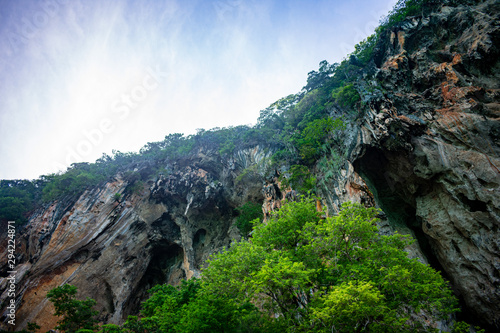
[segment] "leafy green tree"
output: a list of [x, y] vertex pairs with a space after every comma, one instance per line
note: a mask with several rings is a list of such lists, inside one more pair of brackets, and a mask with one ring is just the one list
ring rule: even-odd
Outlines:
[[34, 181], [22, 180], [0, 180], [0, 221], [6, 222], [9, 221], [15, 221], [18, 225], [27, 222], [27, 215], [30, 210], [33, 209], [37, 196], [39, 196], [39, 189]]
[[77, 288], [73, 285], [65, 284], [65, 285], [54, 288], [47, 293], [47, 297], [53, 304], [55, 308], [55, 316], [63, 317], [58, 322], [56, 329], [69, 333], [74, 333], [82, 329], [94, 331], [97, 327], [97, 321], [95, 317], [98, 313], [98, 311], [92, 309], [96, 302], [95, 300], [88, 298], [82, 301], [76, 299]]
[[328, 151], [334, 137], [338, 131], [345, 129], [345, 125], [341, 118], [332, 119], [334, 118], [320, 118], [322, 119], [317, 119], [309, 123], [300, 134], [294, 135], [294, 143], [304, 164], [309, 165], [313, 164], [323, 155]]
[[338, 216], [323, 218], [312, 200], [288, 203], [265, 223], [255, 227], [251, 242], [245, 241], [234, 244], [228, 249], [210, 259], [209, 265], [203, 272], [203, 289], [219, 298], [232, 299], [238, 306], [248, 302], [256, 303], [275, 322], [286, 326], [288, 331], [390, 332], [403, 331], [424, 331], [431, 329], [417, 319], [422, 311], [437, 319], [445, 317], [456, 310], [456, 301], [448, 285], [440, 275], [429, 266], [409, 258], [404, 250], [410, 243], [409, 238], [398, 234], [387, 236], [378, 234], [376, 224], [377, 211], [353, 204], [345, 204]]
[[[471, 329], [472, 325], [462, 321], [458, 322], [455, 322], [454, 324], [451, 332], [454, 333], [467, 333], [471, 332]], [[474, 332], [479, 333], [483, 333], [486, 331], [478, 326], [474, 326]]]
[[125, 332], [123, 328], [117, 325], [113, 324], [105, 324], [100, 327], [99, 333], [121, 333]]
[[308, 73], [307, 84], [304, 89], [308, 91], [315, 89], [322, 85], [327, 79], [335, 70], [338, 64], [330, 64], [325, 60], [320, 62], [318, 71], [312, 71]]
[[378, 288], [371, 283], [362, 281], [356, 282], [351, 281], [337, 286], [333, 286], [329, 292], [317, 299], [317, 306], [313, 307], [311, 317], [318, 323], [317, 328], [318, 331], [330, 332], [334, 331], [341, 332], [358, 332], [363, 331], [363, 328], [370, 326], [373, 331], [379, 331], [382, 325], [387, 323], [387, 314], [390, 314], [390, 310], [385, 304], [384, 297]]
[[[144, 333], [148, 332], [147, 329], [149, 325], [147, 324], [150, 324], [147, 319], [142, 320], [137, 316], [128, 316], [128, 317], [124, 324], [123, 325], [123, 329], [127, 332], [140, 333]], [[153, 332], [156, 331], [153, 329], [148, 331]]]
[[[209, 290], [205, 289], [202, 280], [192, 279], [184, 282], [177, 288], [170, 285], [159, 285], [151, 289], [151, 297], [143, 303], [142, 314], [144, 318], [130, 317], [123, 327], [133, 332], [180, 332], [184, 333], [229, 332], [268, 332], [270, 321], [260, 315], [256, 307], [248, 302], [240, 303], [231, 298], [212, 294]], [[252, 326], [252, 330], [247, 329]]]

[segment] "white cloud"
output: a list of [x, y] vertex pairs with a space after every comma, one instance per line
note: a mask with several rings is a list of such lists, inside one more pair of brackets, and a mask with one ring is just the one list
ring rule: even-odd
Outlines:
[[[13, 32], [20, 33], [23, 20], [33, 21], [36, 14], [44, 12], [40, 2], [33, 0], [1, 1], [0, 51], [0, 150], [0, 178], [34, 178], [42, 174], [58, 171], [56, 167], [73, 160], [72, 152], [85, 151], [81, 160], [92, 161], [114, 148], [123, 151], [137, 150], [148, 141], [161, 140], [166, 134], [175, 132], [194, 133], [195, 129], [254, 123], [260, 110], [279, 98], [298, 91], [305, 84], [308, 71], [316, 69], [320, 60], [340, 61], [346, 52], [339, 45], [353, 45], [368, 34], [378, 13], [391, 7], [395, 1], [291, 1], [225, 0], [203, 1], [69, 1], [56, 7], [46, 23], [37, 28], [30, 38], [20, 43], [14, 53], [7, 37]], [[151, 67], [168, 73], [155, 89], [148, 90], [146, 99], [133, 101], [137, 106], [130, 109], [127, 117], [116, 111], [116, 101], [140, 88]], [[84, 143], [108, 119], [113, 129], [95, 138], [89, 150]]]

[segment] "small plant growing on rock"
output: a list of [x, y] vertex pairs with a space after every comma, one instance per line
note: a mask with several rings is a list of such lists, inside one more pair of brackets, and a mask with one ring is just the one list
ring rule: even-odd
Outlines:
[[263, 217], [262, 208], [260, 204], [248, 202], [242, 206], [236, 209], [240, 214], [236, 220], [236, 225], [240, 231], [243, 236], [245, 237], [249, 234], [253, 227], [252, 223], [255, 219], [259, 220]]
[[67, 284], [54, 288], [47, 293], [47, 298], [53, 303], [55, 310], [54, 315], [62, 317], [55, 329], [68, 333], [74, 333], [83, 329], [90, 330], [95, 330], [97, 327], [97, 321], [94, 317], [98, 315], [98, 311], [92, 309], [96, 302], [94, 299], [88, 298], [82, 301], [76, 299], [77, 287]]

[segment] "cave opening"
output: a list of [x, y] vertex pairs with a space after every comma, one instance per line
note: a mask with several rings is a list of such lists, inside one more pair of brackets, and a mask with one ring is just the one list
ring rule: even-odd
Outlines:
[[130, 298], [124, 308], [123, 316], [124, 320], [129, 315], [133, 315], [139, 313], [141, 304], [149, 295], [147, 291], [156, 285], [168, 283], [174, 285], [187, 277], [183, 266], [184, 258], [184, 251], [182, 247], [175, 243], [165, 240], [161, 240], [153, 244], [150, 251], [150, 262], [144, 274], [134, 290], [131, 294]]
[[207, 233], [207, 231], [203, 228], [198, 230], [195, 234], [193, 238], [193, 247], [195, 260], [194, 264], [196, 269], [200, 269], [204, 262], [204, 255], [205, 241]]
[[[373, 194], [378, 205], [385, 213], [391, 226], [395, 229], [406, 228], [410, 229], [418, 245], [425, 256], [430, 266], [439, 271], [446, 280], [451, 281], [450, 277], [446, 272], [437, 257], [432, 247], [431, 241], [422, 229], [422, 224], [426, 222], [416, 215], [416, 198], [433, 190], [432, 179], [428, 180], [418, 177], [413, 170], [412, 157], [407, 153], [399, 151], [397, 152], [385, 151], [375, 148], [368, 148], [364, 155], [356, 160], [353, 164], [355, 171], [362, 177]], [[473, 315], [474, 311], [468, 308], [461, 293], [457, 289], [453, 288], [459, 301], [459, 307], [464, 310], [456, 314], [456, 319], [465, 321], [489, 329], [487, 323], [481, 322]], [[464, 195], [458, 195], [460, 202], [472, 212], [481, 212], [486, 210], [486, 204], [476, 200], [470, 200]]]
[[355, 170], [365, 181], [370, 190], [373, 194], [378, 205], [385, 213], [392, 228], [401, 232], [409, 229], [415, 238], [422, 252], [431, 266], [436, 269], [442, 272], [446, 278], [446, 273], [434, 254], [430, 243], [422, 228], [422, 219], [416, 215], [416, 200], [417, 194], [425, 191], [429, 186], [426, 181], [416, 176], [413, 171], [413, 167], [410, 162], [410, 158], [406, 154], [399, 152], [387, 152], [374, 148], [369, 148], [363, 156], [355, 161], [354, 166]]

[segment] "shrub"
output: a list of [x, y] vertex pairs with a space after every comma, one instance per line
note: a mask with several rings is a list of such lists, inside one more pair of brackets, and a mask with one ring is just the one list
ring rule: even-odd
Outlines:
[[243, 205], [237, 209], [239, 215], [236, 220], [236, 225], [240, 231], [240, 232], [245, 238], [249, 234], [253, 227], [253, 222], [256, 220], [260, 221], [263, 217], [262, 206], [261, 204], [250, 202], [248, 202]]
[[295, 190], [303, 194], [309, 193], [315, 188], [316, 184], [316, 179], [305, 165], [293, 165], [290, 169], [288, 175], [283, 174], [280, 179], [285, 187], [290, 187]]
[[353, 84], [349, 84], [339, 88], [334, 89], [332, 92], [332, 96], [341, 107], [352, 109], [355, 105], [355, 104], [361, 100], [360, 96]]
[[119, 193], [115, 193], [113, 197], [116, 202], [120, 202], [122, 195]]

